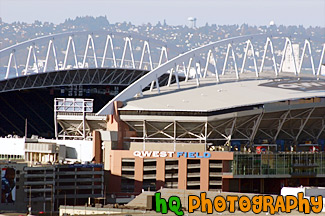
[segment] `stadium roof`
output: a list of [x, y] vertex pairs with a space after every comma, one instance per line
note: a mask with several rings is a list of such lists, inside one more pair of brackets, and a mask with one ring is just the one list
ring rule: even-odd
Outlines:
[[296, 80], [291, 78], [273, 79], [257, 79], [234, 81], [220, 83], [216, 83], [216, 79], [211, 78], [200, 79], [200, 87], [197, 87], [195, 79], [182, 83], [181, 89], [177, 89], [176, 83], [169, 87], [160, 87], [160, 94], [155, 91], [147, 91], [143, 93], [143, 97], [134, 98], [125, 102], [125, 106], [119, 109], [120, 110], [165, 111], [205, 112], [222, 110], [231, 108], [271, 103], [281, 101], [318, 97], [325, 97], [325, 80], [305, 79]]

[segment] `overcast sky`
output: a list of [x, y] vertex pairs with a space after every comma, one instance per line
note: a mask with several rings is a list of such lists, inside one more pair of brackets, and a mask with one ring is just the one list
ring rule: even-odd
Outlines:
[[167, 24], [176, 25], [184, 25], [188, 24], [187, 17], [197, 17], [197, 26], [202, 26], [207, 22], [210, 24], [238, 24], [247, 23], [251, 25], [268, 25], [272, 19], [276, 24], [313, 26], [320, 26], [325, 27], [325, 0], [0, 0], [0, 16], [4, 22], [22, 21], [31, 23], [36, 20], [53, 22], [58, 24], [62, 22], [67, 18], [72, 18], [89, 15], [94, 16], [107, 16], [110, 23], [129, 21], [135, 24], [151, 23], [155, 24], [159, 21], [166, 19]]

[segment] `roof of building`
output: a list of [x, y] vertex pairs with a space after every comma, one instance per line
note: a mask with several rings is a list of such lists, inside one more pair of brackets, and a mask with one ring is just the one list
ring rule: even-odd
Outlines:
[[304, 98], [325, 97], [325, 80], [307, 79], [301, 79], [299, 80], [290, 78], [274, 79], [254, 79], [217, 83], [216, 80], [211, 78], [200, 79], [200, 86], [197, 87], [195, 78], [187, 82], [183, 82], [180, 89], [174, 84], [169, 87], [165, 86], [160, 88], [160, 94], [157, 93], [157, 90], [144, 92], [142, 97], [134, 98], [125, 102], [125, 106], [118, 110], [165, 111], [175, 111], [208, 112], [238, 107], [270, 103], [279, 101], [294, 100]]

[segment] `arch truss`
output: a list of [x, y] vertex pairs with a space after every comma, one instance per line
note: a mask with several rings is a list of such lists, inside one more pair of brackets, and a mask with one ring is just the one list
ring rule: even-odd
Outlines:
[[[311, 41], [306, 40], [302, 43], [303, 49], [301, 56], [297, 58], [293, 51], [299, 52], [299, 44], [295, 51], [290, 37], [273, 37], [265, 35], [249, 35], [245, 36], [240, 36], [221, 40], [189, 51], [177, 56], [165, 63], [155, 68], [150, 72], [135, 82], [118, 95], [97, 113], [101, 115], [113, 114], [113, 101], [125, 101], [136, 96], [142, 95], [142, 91], [151, 83], [150, 90], [160, 92], [161, 87], [157, 81], [159, 77], [166, 73], [176, 76], [176, 83], [173, 85], [167, 82], [167, 86], [173, 86], [173, 88], [179, 89], [188, 82], [195, 82], [198, 87], [200, 86], [200, 80], [209, 77], [214, 78], [216, 83], [232, 80], [235, 81], [247, 79], [276, 78], [285, 76], [295, 77], [298, 79], [305, 76], [312, 78], [319, 79], [321, 75], [321, 68], [324, 63], [325, 44], [321, 44], [322, 50], [321, 52], [312, 51]], [[294, 65], [290, 70], [284, 68], [284, 63]], [[185, 82], [179, 82], [179, 76], [185, 76]], [[306, 65], [306, 58], [310, 60]], [[315, 64], [315, 59], [319, 61]], [[284, 40], [284, 47], [282, 46]], [[251, 64], [250, 68], [248, 63]]]
[[72, 69], [105, 68], [122, 68], [144, 70], [151, 70], [168, 60], [169, 55], [172, 57], [184, 50], [171, 45], [168, 48], [168, 56], [167, 53], [167, 47], [162, 41], [151, 39], [135, 34], [102, 31], [90, 32], [84, 32], [75, 32], [55, 34], [37, 38], [17, 44], [13, 46], [0, 50], [0, 67], [5, 69], [4, 76], [0, 76], [0, 80], [6, 80], [19, 77], [56, 71], [63, 71]]

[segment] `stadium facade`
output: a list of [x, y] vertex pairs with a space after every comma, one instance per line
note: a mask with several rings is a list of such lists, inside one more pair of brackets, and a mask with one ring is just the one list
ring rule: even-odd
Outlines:
[[118, 101], [114, 102], [114, 114], [108, 116], [107, 131], [94, 133], [94, 149], [96, 163], [104, 163], [104, 168], [110, 172], [108, 192], [118, 194], [131, 193], [139, 193], [143, 190], [157, 190], [161, 188], [196, 189], [205, 191], [212, 190], [279, 194], [282, 186], [325, 186], [325, 156], [324, 152], [325, 130], [325, 79], [305, 76], [300, 78], [285, 75], [280, 78], [261, 78], [236, 80], [232, 79], [217, 84], [213, 78], [200, 79], [200, 87], [196, 86], [195, 80], [189, 80], [179, 89], [175, 84], [170, 87], [161, 87], [160, 94], [152, 91], [145, 91], [142, 96], [122, 102]]

